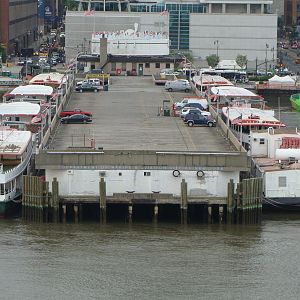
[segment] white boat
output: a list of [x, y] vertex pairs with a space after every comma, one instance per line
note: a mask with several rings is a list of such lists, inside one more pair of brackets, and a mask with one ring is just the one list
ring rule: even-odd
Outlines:
[[251, 153], [255, 167], [254, 176], [264, 177], [264, 207], [275, 209], [300, 210], [300, 187], [299, 183], [300, 173], [300, 133], [293, 129], [284, 128], [275, 130], [270, 128], [271, 129], [251, 132], [250, 139], [250, 143]]
[[0, 216], [4, 216], [10, 208], [14, 205], [17, 198], [20, 197], [22, 189], [22, 175], [26, 172], [30, 162], [33, 151], [32, 133], [29, 131], [22, 131], [2, 126], [0, 132], [0, 153], [1, 157], [0, 166]]
[[286, 125], [277, 119], [276, 119], [274, 115], [274, 111], [270, 109], [263, 109], [251, 107], [251, 104], [244, 103], [240, 106], [236, 104], [233, 106], [222, 107], [221, 114], [222, 119], [230, 128], [234, 134], [239, 140], [246, 150], [250, 150], [250, 135], [252, 131], [256, 131], [265, 130], [269, 128], [274, 128], [274, 129], [286, 127]]

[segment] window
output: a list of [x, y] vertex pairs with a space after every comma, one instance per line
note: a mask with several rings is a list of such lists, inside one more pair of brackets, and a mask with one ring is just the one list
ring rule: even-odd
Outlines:
[[166, 63], [166, 68], [170, 68], [170, 63]]
[[278, 186], [281, 187], [286, 187], [287, 185], [286, 177], [280, 176], [282, 177], [278, 177]]
[[123, 62], [122, 65], [122, 71], [126, 71], [126, 62]]
[[155, 63], [155, 68], [159, 69], [160, 67], [160, 63]]
[[261, 138], [260, 137], [260, 142], [258, 143], [262, 144], [260, 145], [265, 144], [265, 139]]
[[150, 63], [145, 63], [145, 68], [150, 68]]
[[151, 176], [151, 172], [144, 172], [144, 176]]
[[116, 64], [117, 63], [113, 62], [111, 64], [111, 71], [116, 71]]

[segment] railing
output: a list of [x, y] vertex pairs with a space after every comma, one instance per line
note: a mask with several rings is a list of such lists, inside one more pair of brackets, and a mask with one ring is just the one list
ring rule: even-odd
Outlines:
[[0, 183], [5, 183], [10, 181], [15, 178], [23, 172], [27, 166], [29, 162], [32, 155], [32, 147], [33, 147], [32, 143], [28, 146], [27, 150], [27, 154], [25, 158], [19, 165], [12, 169], [6, 171], [1, 173], [0, 176]]
[[263, 83], [260, 83], [256, 84], [256, 89], [266, 89], [283, 90], [300, 90], [300, 86], [295, 84], [277, 84]]

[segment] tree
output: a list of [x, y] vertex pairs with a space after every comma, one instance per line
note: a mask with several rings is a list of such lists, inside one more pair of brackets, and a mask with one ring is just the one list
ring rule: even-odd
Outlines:
[[246, 67], [247, 63], [247, 56], [243, 55], [239, 55], [241, 54], [237, 55], [236, 60], [237, 65], [243, 69]]
[[213, 54], [208, 56], [207, 55], [206, 60], [209, 66], [213, 68], [217, 66], [220, 60], [219, 56], [215, 55], [217, 54]]
[[66, 6], [68, 10], [77, 10], [78, 8], [78, 2], [77, 2], [74, 0], [64, 0], [64, 3], [63, 1], [65, 8]]

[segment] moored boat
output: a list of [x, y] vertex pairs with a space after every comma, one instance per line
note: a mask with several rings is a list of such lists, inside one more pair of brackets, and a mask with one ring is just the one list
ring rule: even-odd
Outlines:
[[294, 94], [290, 96], [290, 101], [292, 106], [295, 110], [300, 111], [300, 94], [298, 93], [299, 94]]
[[1, 157], [0, 164], [0, 217], [4, 217], [7, 213], [8, 209], [16, 204], [16, 199], [21, 196], [22, 186], [22, 175], [26, 172], [30, 162], [33, 151], [32, 133], [29, 131], [22, 131], [2, 126], [0, 133], [0, 153]]

